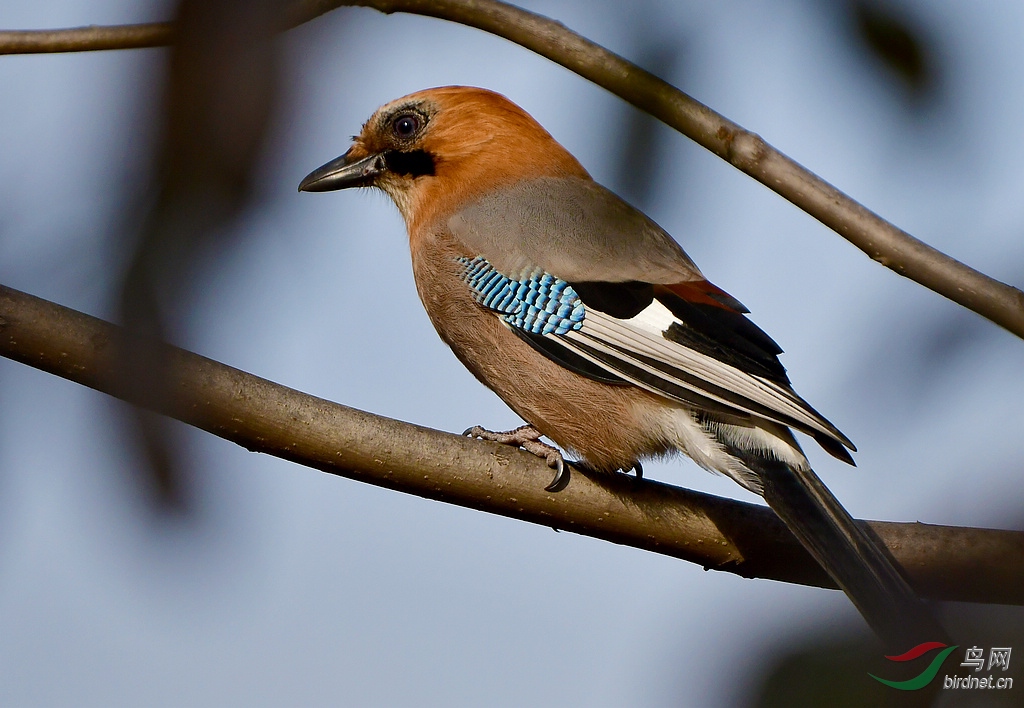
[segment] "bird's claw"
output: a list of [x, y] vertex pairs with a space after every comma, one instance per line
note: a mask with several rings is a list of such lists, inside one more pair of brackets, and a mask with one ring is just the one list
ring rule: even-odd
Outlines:
[[568, 473], [567, 466], [561, 452], [555, 447], [540, 441], [542, 434], [532, 426], [526, 425], [509, 431], [499, 432], [486, 430], [480, 426], [473, 426], [462, 432], [464, 436], [500, 443], [521, 448], [528, 452], [544, 459], [550, 467], [556, 471], [555, 475], [551, 483], [545, 487], [545, 491], [560, 491], [568, 482]]
[[548, 455], [548, 465], [556, 470], [555, 476], [552, 480], [544, 489], [549, 492], [556, 492], [561, 490], [568, 482], [568, 476], [566, 473], [566, 465], [564, 459], [556, 450], [557, 458], [554, 460], [555, 464], [552, 464], [552, 455]]

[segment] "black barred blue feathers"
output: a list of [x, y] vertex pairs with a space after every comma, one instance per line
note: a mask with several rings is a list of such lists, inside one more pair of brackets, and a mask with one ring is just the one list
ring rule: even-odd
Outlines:
[[585, 308], [577, 293], [567, 282], [537, 268], [514, 279], [500, 273], [483, 257], [470, 258], [462, 257], [457, 260], [464, 266], [461, 277], [473, 291], [475, 299], [485, 307], [503, 315], [507, 324], [536, 335], [561, 334], [580, 329], [585, 316]]

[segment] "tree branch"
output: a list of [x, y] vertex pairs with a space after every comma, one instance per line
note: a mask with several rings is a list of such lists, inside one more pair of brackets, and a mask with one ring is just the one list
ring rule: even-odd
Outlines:
[[[1002, 326], [1020, 337], [1024, 337], [1024, 292], [985, 275], [931, 247], [877, 215], [746, 130], [638, 66], [575, 33], [555, 21], [495, 0], [299, 0], [289, 6], [285, 26], [293, 27], [341, 6], [365, 6], [386, 13], [403, 12], [435, 17], [474, 27], [513, 41], [577, 73], [654, 116], [737, 167], [841, 235], [875, 261]], [[0, 31], [0, 53], [80, 51], [151, 46], [172, 41], [172, 28], [168, 23], [46, 31]]]
[[[558, 494], [543, 491], [552, 473], [543, 462], [529, 454], [496, 444], [470, 439], [380, 417], [313, 397], [169, 345], [160, 345], [166, 370], [149, 372], [166, 380], [169, 394], [155, 410], [255, 451], [263, 452], [353, 480], [656, 552], [734, 574], [823, 587], [834, 587], [828, 577], [768, 508], [624, 476], [588, 476], [573, 469], [569, 485]], [[1024, 605], [1024, 533], [908, 523], [868, 522], [903, 567], [919, 595], [935, 599]], [[127, 345], [120, 327], [0, 285], [0, 351], [2, 355], [131, 402], [115, 367], [118, 347]]]
[[0, 31], [0, 55], [10, 54], [59, 53], [142, 48], [164, 46], [171, 44], [174, 38], [174, 29], [172, 23], [149, 23], [114, 26], [91, 26], [76, 28], [52, 30], [12, 30]]

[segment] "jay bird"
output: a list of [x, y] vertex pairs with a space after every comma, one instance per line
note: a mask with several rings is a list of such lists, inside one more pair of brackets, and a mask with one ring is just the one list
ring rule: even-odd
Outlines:
[[374, 186], [391, 197], [406, 222], [417, 292], [437, 332], [471, 372], [529, 424], [503, 434], [472, 427], [467, 434], [520, 446], [543, 457], [558, 471], [552, 487], [564, 485], [562, 455], [539, 439], [543, 435], [580, 458], [581, 465], [599, 472], [641, 471], [640, 460], [680, 451], [704, 468], [726, 475], [764, 499], [889, 644], [908, 641], [899, 626], [942, 634], [877, 541], [849, 516], [812, 470], [791, 430], [804, 432], [835, 457], [852, 464], [853, 443], [795, 392], [778, 357], [782, 348], [745, 316], [745, 306], [709, 281], [671, 236], [645, 215], [593, 180], [580, 163], [525, 111], [501, 95], [484, 89], [454, 86], [420, 91], [384, 105], [365, 123], [347, 153], [307, 175], [298, 189], [312, 192]]

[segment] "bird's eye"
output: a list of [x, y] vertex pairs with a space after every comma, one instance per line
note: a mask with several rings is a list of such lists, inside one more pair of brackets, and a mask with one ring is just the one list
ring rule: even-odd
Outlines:
[[392, 124], [392, 129], [396, 136], [403, 139], [408, 139], [414, 136], [420, 129], [422, 121], [419, 115], [410, 113], [401, 115], [394, 120]]

